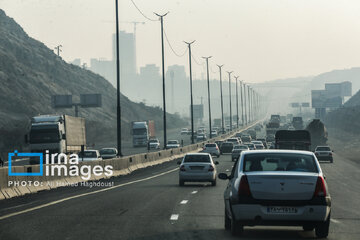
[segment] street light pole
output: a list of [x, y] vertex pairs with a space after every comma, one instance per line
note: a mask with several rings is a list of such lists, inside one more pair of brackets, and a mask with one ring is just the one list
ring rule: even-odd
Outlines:
[[219, 67], [220, 79], [220, 88], [221, 104], [221, 110], [222, 126], [222, 133], [224, 133], [224, 121], [223, 106], [223, 99], [222, 84], [222, 72], [221, 72], [223, 65], [216, 65]]
[[247, 91], [248, 89], [248, 108], [249, 114], [248, 112], [249, 123], [252, 121], [251, 116], [251, 104], [250, 106], [251, 102], [250, 104], [251, 100], [250, 91], [250, 87], [248, 84], [247, 88], [248, 87]]
[[246, 126], [248, 124], [247, 111], [247, 107], [246, 92], [246, 83], [243, 83], [244, 99], [244, 108], [245, 118], [245, 122]]
[[118, 154], [120, 157], [123, 156], [122, 151], [122, 143], [121, 136], [122, 138], [121, 125], [121, 114], [120, 85], [120, 67], [119, 48], [119, 26], [118, 7], [118, 0], [116, 0], [116, 54], [117, 82], [117, 144]]
[[192, 81], [192, 73], [191, 56], [191, 44], [195, 42], [195, 40], [191, 42], [187, 42], [183, 41], [188, 45], [189, 55], [189, 68], [190, 74], [189, 72], [190, 84], [190, 96], [191, 100], [190, 105], [191, 125], [191, 141], [193, 145], [194, 143], [194, 126], [193, 109], [193, 98]]
[[239, 128], [239, 118], [238, 103], [238, 77], [240, 76], [234, 76], [234, 77], [236, 80], [236, 104], [237, 120], [237, 128]]
[[231, 98], [231, 73], [234, 71], [227, 71], [229, 78], [229, 92], [230, 108], [230, 131], [232, 131], [232, 113]]
[[167, 136], [166, 119], [166, 107], [165, 82], [164, 55], [164, 43], [163, 19], [168, 13], [167, 11], [167, 13], [162, 15], [155, 13], [153, 13], [159, 17], [160, 17], [161, 27], [161, 32], [162, 58], [162, 74], [163, 92], [163, 122], [164, 140], [164, 149], [166, 149], [167, 140]]
[[244, 113], [243, 109], [244, 111], [243, 100], [243, 83], [240, 79], [240, 92], [241, 96], [240, 94], [241, 102], [241, 112], [242, 126], [244, 126]]
[[211, 134], [212, 129], [211, 120], [211, 103], [210, 90], [209, 73], [209, 69], [208, 62], [209, 58], [213, 57], [211, 56], [207, 57], [202, 57], [206, 60], [207, 70], [207, 78], [208, 94], [208, 102], [209, 118], [209, 126], [210, 136], [210, 140], [212, 137], [212, 132]]

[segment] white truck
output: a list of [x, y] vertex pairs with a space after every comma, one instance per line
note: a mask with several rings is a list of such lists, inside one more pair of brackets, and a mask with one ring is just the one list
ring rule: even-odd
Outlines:
[[[31, 152], [44, 152], [49, 149], [49, 153], [77, 153], [81, 151], [81, 145], [86, 146], [85, 119], [78, 117], [74, 117], [67, 115], [39, 115], [31, 119], [31, 126], [29, 134], [27, 137], [30, 147]], [[30, 164], [38, 164], [38, 159], [30, 159]]]
[[155, 126], [154, 121], [150, 120], [149, 121], [133, 122], [132, 123], [132, 128], [133, 143], [133, 147], [140, 147], [147, 146], [149, 139], [155, 137]]

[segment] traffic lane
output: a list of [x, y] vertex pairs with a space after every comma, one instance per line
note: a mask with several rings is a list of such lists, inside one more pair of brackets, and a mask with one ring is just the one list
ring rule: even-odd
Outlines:
[[[32, 239], [46, 239], [50, 236], [55, 239], [74, 239], [103, 238], [105, 235], [107, 239], [131, 239], [135, 237], [144, 238], [150, 237], [160, 232], [172, 233], [176, 230], [173, 226], [172, 220], [170, 220], [171, 215], [176, 214], [176, 209], [184, 199], [191, 201], [191, 197], [197, 193], [201, 193], [203, 189], [207, 188], [211, 191], [217, 190], [208, 184], [193, 184], [182, 187], [178, 187], [178, 171], [176, 171], [147, 181], [136, 183], [94, 195], [86, 196], [36, 210], [31, 212], [5, 219], [0, 222], [0, 235], [1, 239], [23, 238]], [[20, 232], [18, 226], [23, 226]], [[222, 171], [221, 163], [219, 169]], [[222, 168], [229, 168], [229, 166], [225, 166]]]

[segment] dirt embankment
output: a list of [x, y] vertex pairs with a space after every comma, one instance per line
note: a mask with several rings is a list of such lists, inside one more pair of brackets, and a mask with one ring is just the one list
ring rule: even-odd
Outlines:
[[[336, 154], [346, 158], [350, 160], [359, 164], [360, 164], [360, 135], [353, 132], [345, 131], [338, 128], [328, 128], [329, 137], [328, 142], [328, 143], [333, 149]], [[336, 159], [333, 160], [336, 161]]]

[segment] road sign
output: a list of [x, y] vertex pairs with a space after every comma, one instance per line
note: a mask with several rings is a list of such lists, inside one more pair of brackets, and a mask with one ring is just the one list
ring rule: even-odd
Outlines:
[[310, 107], [310, 103], [308, 102], [304, 102], [300, 104], [302, 105], [300, 106], [305, 107]]
[[[204, 111], [203, 104], [198, 104], [200, 105], [193, 105], [193, 115], [194, 119], [203, 119], [204, 115]], [[191, 105], [190, 108], [191, 110]]]
[[297, 108], [300, 107], [299, 103], [291, 103], [291, 107], [293, 108]]
[[51, 103], [53, 108], [71, 108], [73, 107], [72, 100], [72, 95], [52, 95], [51, 99]]
[[81, 94], [80, 97], [80, 103], [81, 107], [85, 108], [90, 107], [100, 107], [102, 106], [101, 95], [102, 94]]

